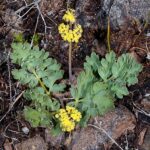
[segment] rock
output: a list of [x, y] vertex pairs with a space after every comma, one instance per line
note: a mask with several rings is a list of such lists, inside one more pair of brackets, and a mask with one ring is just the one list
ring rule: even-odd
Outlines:
[[110, 21], [112, 29], [116, 30], [121, 28], [125, 26], [124, 25], [132, 21], [133, 20], [142, 21], [140, 20], [144, 21], [148, 19], [148, 17], [150, 9], [150, 1], [148, 0], [113, 0], [104, 0], [103, 3], [103, 5], [97, 17], [100, 17], [101, 22], [106, 29], [107, 25], [107, 16], [110, 16]]
[[138, 138], [138, 143], [137, 141], [138, 145], [142, 145], [144, 141], [144, 137], [147, 130], [147, 128], [143, 128], [145, 129], [141, 129], [143, 130], [139, 133]]
[[[143, 109], [148, 113], [150, 114], [150, 99], [146, 98], [144, 98], [141, 102], [142, 106], [143, 104]], [[150, 97], [150, 96], [149, 95], [149, 97]]]
[[0, 148], [3, 146], [5, 139], [4, 135], [1, 133], [4, 131], [0, 130]]
[[144, 141], [142, 146], [142, 150], [149, 150], [150, 148], [150, 141], [149, 143], [150, 139], [150, 127], [148, 127], [148, 128], [145, 135]]
[[107, 28], [108, 15], [110, 18], [111, 29], [116, 30], [121, 28], [127, 24], [134, 20], [138, 21], [138, 22], [142, 20], [143, 21], [148, 20], [149, 16], [150, 6], [150, 1], [148, 0], [103, 0], [96, 0], [92, 1], [88, 0], [78, 0], [76, 4], [77, 17], [81, 19], [79, 20], [85, 28], [86, 27], [95, 28], [98, 24], [100, 28], [108, 29]]
[[[7, 29], [8, 27], [7, 31], [9, 29], [13, 31], [11, 31], [12, 33], [18, 31], [16, 29], [20, 30], [18, 29], [22, 30], [22, 28], [21, 28], [23, 21], [22, 23], [22, 18], [18, 19], [19, 18], [17, 14], [14, 10], [10, 9], [7, 9], [4, 14], [5, 14], [3, 18], [4, 21], [7, 25]], [[17, 13], [21, 13], [20, 12], [18, 9], [19, 12]], [[13, 29], [12, 27], [13, 25]]]
[[[102, 117], [96, 117], [97, 122], [100, 123], [100, 122], [102, 123], [101, 126], [113, 139], [117, 139], [118, 138], [128, 130], [133, 130], [135, 127], [135, 123], [136, 121], [134, 116], [126, 107], [122, 106], [120, 106], [113, 111], [108, 113]], [[102, 146], [103, 144], [106, 146], [111, 146], [112, 144], [108, 136], [99, 130], [95, 128], [91, 127], [86, 127], [88, 128], [84, 128], [75, 132], [74, 132], [71, 145], [70, 146], [72, 150], [103, 150]], [[97, 126], [96, 122], [93, 124]]]
[[8, 57], [6, 53], [7, 52], [1, 51], [0, 52], [0, 66], [7, 61], [7, 57]]
[[47, 14], [49, 16], [53, 15], [52, 14], [57, 12], [57, 13], [61, 10], [62, 6], [63, 8], [64, 0], [56, 0], [58, 1], [54, 0], [41, 0], [40, 5], [39, 3], [40, 7], [40, 8], [42, 12], [42, 13]]
[[10, 140], [7, 139], [4, 144], [4, 149], [7, 150], [13, 150], [12, 147], [12, 143], [8, 141]]
[[101, 8], [101, 0], [79, 0], [76, 2], [76, 6], [75, 8], [77, 17], [80, 24], [85, 28], [85, 27], [92, 28], [97, 28], [95, 27], [99, 24], [96, 24], [96, 16]]
[[60, 146], [60, 144], [61, 146], [64, 141], [65, 135], [64, 133], [63, 133], [57, 136], [53, 136], [52, 133], [51, 134], [49, 129], [46, 129], [45, 132], [45, 140], [48, 144], [49, 142], [51, 146], [57, 148], [55, 147], [59, 148]]
[[136, 115], [136, 118], [138, 118], [138, 120], [149, 125], [150, 125], [150, 101], [149, 97], [144, 98], [142, 99], [140, 104], [136, 103], [134, 103], [134, 108], [135, 106], [134, 110]]
[[22, 129], [21, 129], [24, 134], [29, 134], [30, 131], [28, 127], [24, 126], [26, 127], [22, 127]]
[[47, 144], [44, 142], [43, 138], [39, 136], [36, 136], [23, 142], [16, 145], [15, 148], [15, 149], [22, 150], [48, 150]]

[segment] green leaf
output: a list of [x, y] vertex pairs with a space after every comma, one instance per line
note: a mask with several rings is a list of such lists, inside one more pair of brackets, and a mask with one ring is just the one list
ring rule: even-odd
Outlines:
[[65, 86], [60, 84], [56, 84], [55, 86], [55, 83], [63, 77], [63, 71], [60, 70], [60, 65], [54, 59], [50, 58], [48, 58], [48, 53], [43, 50], [39, 50], [39, 48], [38, 46], [34, 46], [32, 49], [29, 43], [13, 43], [12, 45], [13, 51], [11, 55], [12, 62], [20, 65], [22, 68], [17, 70], [15, 69], [12, 73], [15, 79], [19, 80], [22, 84], [28, 84], [30, 88], [37, 86], [37, 85], [39, 82], [39, 81], [33, 72], [34, 71], [38, 77], [47, 87], [51, 92], [56, 92], [63, 91], [63, 90]]
[[82, 71], [79, 75], [77, 79], [77, 85], [76, 87], [72, 86], [71, 89], [71, 93], [74, 99], [79, 99], [85, 96], [87, 92], [89, 92], [91, 88], [92, 83], [94, 79], [94, 75], [93, 74], [91, 71], [85, 71], [87, 72]]
[[99, 58], [97, 54], [96, 56], [96, 53], [92, 52], [91, 56], [89, 57], [88, 55], [86, 58], [86, 63], [85, 61], [84, 66], [85, 70], [89, 70], [93, 69], [93, 71], [96, 71], [98, 68], [100, 64]]
[[107, 92], [101, 91], [103, 92], [101, 92], [97, 94], [93, 97], [93, 101], [97, 108], [100, 115], [103, 115], [107, 112], [113, 109], [114, 107], [114, 103], [113, 98], [107, 95]]
[[135, 76], [130, 76], [132, 77], [128, 77], [127, 82], [129, 87], [130, 86], [136, 84], [138, 82], [138, 78]]
[[21, 69], [15, 69], [12, 71], [12, 75], [13, 75], [15, 79], [19, 80], [21, 84], [26, 85], [24, 84], [29, 84], [29, 87], [33, 87], [32, 88], [36, 86], [37, 86], [38, 82], [36, 78], [35, 79], [34, 75], [28, 72], [23, 68]]
[[109, 54], [108, 52], [105, 57], [107, 61], [108, 62], [112, 64], [116, 61], [116, 55], [112, 50]]
[[28, 99], [32, 100], [33, 103], [38, 110], [38, 108], [50, 111], [57, 111], [60, 107], [60, 105], [58, 101], [57, 100], [53, 100], [47, 95], [43, 89], [44, 88], [39, 87], [35, 87], [37, 88], [25, 90], [27, 91], [24, 93], [24, 97]]
[[102, 82], [95, 82], [93, 85], [93, 92], [96, 93], [102, 90], [106, 90], [108, 86], [106, 83]]
[[16, 34], [15, 32], [14, 37], [14, 41], [17, 42], [25, 42], [24, 38], [23, 37], [23, 33], [20, 33]]
[[63, 134], [63, 132], [61, 128], [60, 129], [60, 124], [57, 124], [57, 125], [53, 127], [50, 131], [51, 134], [55, 137], [61, 135], [59, 134]]
[[81, 119], [81, 120], [79, 124], [81, 127], [86, 127], [87, 125], [87, 123], [91, 116], [90, 116], [88, 114], [84, 115]]
[[126, 86], [118, 84], [114, 84], [111, 88], [111, 90], [115, 93], [118, 98], [123, 98], [124, 95], [128, 95], [129, 93], [127, 88], [126, 87]]
[[107, 81], [107, 80], [112, 74], [112, 70], [111, 72], [113, 64], [116, 62], [116, 56], [114, 52], [113, 51], [107, 54], [106, 55], [105, 60], [104, 57], [101, 61], [101, 65], [99, 67], [98, 72], [101, 78], [105, 81]]
[[99, 68], [98, 71], [99, 74], [101, 78], [105, 81], [106, 81], [109, 76], [109, 70], [106, 69], [102, 67], [103, 68]]
[[114, 63], [112, 67], [112, 74], [114, 78], [117, 78], [118, 77], [120, 72], [119, 67], [120, 66], [116, 63]]
[[36, 127], [41, 126], [45, 127], [50, 125], [50, 120], [51, 116], [50, 116], [49, 112], [45, 111], [46, 110], [39, 111], [35, 109], [29, 107], [25, 107], [24, 112], [25, 119], [29, 121], [33, 127]]

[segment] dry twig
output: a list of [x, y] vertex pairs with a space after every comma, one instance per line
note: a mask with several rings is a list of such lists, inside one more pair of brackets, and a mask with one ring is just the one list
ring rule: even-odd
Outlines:
[[0, 120], [1, 123], [3, 120], [9, 113], [12, 109], [16, 103], [21, 97], [25, 91], [22, 91], [17, 97], [12, 104], [11, 102], [8, 110], [3, 116]]
[[108, 131], [105, 131], [101, 126], [101, 122], [99, 125], [98, 122], [95, 118], [96, 125], [97, 123], [98, 125], [97, 126], [93, 124], [89, 124], [87, 125], [95, 128], [101, 131], [108, 136], [108, 138], [122, 150], [124, 149], [110, 136], [107, 132]]

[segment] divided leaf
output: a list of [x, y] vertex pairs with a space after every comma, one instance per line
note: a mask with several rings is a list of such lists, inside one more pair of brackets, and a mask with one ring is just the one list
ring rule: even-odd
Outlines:
[[100, 92], [93, 97], [93, 101], [96, 107], [97, 107], [98, 113], [99, 115], [103, 115], [114, 108], [114, 102], [113, 98], [108, 95], [106, 94], [108, 94], [107, 91], [102, 91]]
[[57, 111], [60, 107], [60, 106], [59, 102], [55, 100], [55, 101], [49, 97], [41, 87], [37, 87], [35, 88], [26, 90], [26, 93], [25, 91], [24, 96], [26, 99], [30, 99], [37, 109], [39, 109], [39, 108], [51, 111]]
[[56, 81], [60, 80], [63, 76], [63, 72], [64, 71], [60, 70], [60, 65], [54, 59], [50, 58], [48, 58], [48, 53], [43, 50], [38, 50], [40, 49], [36, 46], [35, 45], [32, 49], [29, 43], [14, 43], [12, 44], [13, 52], [11, 55], [12, 62], [17, 64], [21, 66], [21, 69], [14, 69], [12, 72], [13, 75], [15, 79], [19, 80], [22, 84], [28, 84], [30, 88], [32, 88], [36, 87], [39, 82], [39, 78], [44, 83], [49, 90], [49, 91], [54, 92], [58, 92], [63, 91], [63, 90], [65, 86], [61, 84], [56, 84]]
[[40, 110], [34, 109], [30, 107], [25, 107], [24, 112], [25, 119], [29, 121], [33, 127], [43, 126], [45, 127], [50, 125], [52, 116], [51, 116], [49, 112], [45, 110]]
[[116, 55], [112, 50], [110, 53], [106, 54], [106, 57], [100, 60], [98, 56], [94, 53], [93, 52], [89, 58], [89, 55], [86, 59], [86, 63], [85, 61], [84, 66], [85, 71], [82, 71], [79, 75], [77, 79], [77, 83], [76, 87], [72, 87], [71, 89], [71, 93], [74, 99], [79, 101], [78, 102], [78, 107], [85, 115], [82, 120], [87, 120], [84, 118], [89, 118], [89, 117], [98, 115], [102, 115], [110, 110], [114, 108], [114, 102], [116, 97], [119, 98], [123, 98], [124, 95], [128, 95], [129, 93], [127, 87], [128, 86], [132, 85], [138, 82], [137, 76], [142, 69], [142, 68], [141, 64], [138, 64], [135, 59], [130, 56], [130, 54], [124, 54], [117, 58], [116, 59]]
[[58, 111], [60, 107], [60, 103], [56, 99], [52, 98], [52, 94], [55, 92], [59, 92], [64, 90], [65, 87], [66, 86], [58, 82], [63, 76], [63, 72], [64, 71], [60, 70], [60, 66], [57, 62], [57, 61], [51, 58], [48, 58], [48, 53], [43, 50], [39, 50], [39, 47], [35, 46], [32, 49], [29, 43], [13, 43], [12, 45], [13, 51], [11, 55], [12, 62], [19, 65], [21, 69], [15, 69], [12, 71], [12, 75], [13, 75], [15, 79], [19, 80], [21, 84], [28, 85], [29, 89], [25, 91], [24, 96], [27, 99], [31, 101], [31, 106], [33, 107], [25, 107], [24, 112], [25, 118], [30, 122], [33, 127], [43, 126], [45, 127], [50, 125], [52, 118], [52, 112]]
[[111, 69], [116, 60], [116, 56], [114, 52], [112, 50], [110, 53], [106, 54], [106, 56], [107, 57], [103, 58], [102, 57], [101, 64], [99, 67], [98, 72], [101, 78], [105, 81], [112, 75]]
[[77, 79], [77, 83], [76, 87], [74, 86], [72, 86], [70, 90], [71, 92], [71, 94], [73, 98], [78, 100], [86, 96], [90, 89], [94, 79], [94, 76], [92, 72], [90, 71], [82, 71], [79, 75]]
[[87, 70], [91, 70], [92, 68], [93, 71], [97, 71], [99, 67], [100, 63], [99, 57], [100, 56], [96, 55], [96, 53], [92, 52], [91, 56], [89, 57], [88, 55], [86, 58], [86, 62], [84, 64], [84, 69]]

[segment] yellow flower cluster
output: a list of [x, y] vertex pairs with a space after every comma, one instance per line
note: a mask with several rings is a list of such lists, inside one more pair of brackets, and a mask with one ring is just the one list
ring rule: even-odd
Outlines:
[[78, 43], [80, 38], [81, 38], [83, 30], [82, 29], [81, 25], [77, 24], [77, 26], [76, 24], [73, 30], [69, 29], [69, 25], [65, 25], [64, 23], [61, 23], [58, 28], [59, 32], [60, 33], [62, 38], [63, 38], [64, 41], [68, 41], [70, 44], [70, 42], [74, 42]]
[[64, 41], [68, 41], [69, 43], [74, 42], [78, 43], [80, 38], [81, 38], [83, 30], [82, 29], [81, 25], [77, 24], [72, 24], [74, 23], [76, 22], [75, 15], [75, 11], [71, 9], [67, 10], [65, 15], [63, 16], [63, 20], [65, 20], [67, 22], [71, 23], [71, 24], [67, 24], [61, 23], [58, 28], [60, 34]]
[[75, 15], [75, 10], [71, 9], [68, 9], [63, 17], [63, 20], [67, 22], [74, 23], [75, 23], [76, 20]]
[[63, 131], [71, 132], [75, 127], [75, 123], [80, 121], [81, 117], [82, 117], [80, 112], [76, 109], [75, 108], [70, 106], [66, 106], [66, 109], [59, 109], [58, 113], [54, 116], [59, 119], [60, 123], [60, 127], [62, 128], [62, 132]]

